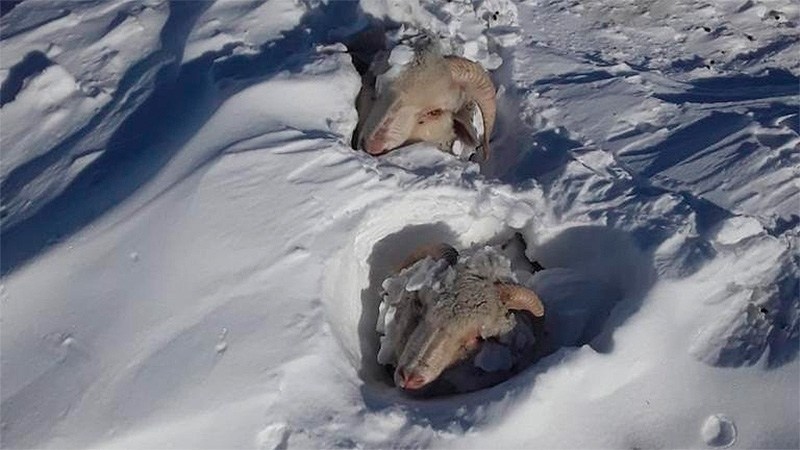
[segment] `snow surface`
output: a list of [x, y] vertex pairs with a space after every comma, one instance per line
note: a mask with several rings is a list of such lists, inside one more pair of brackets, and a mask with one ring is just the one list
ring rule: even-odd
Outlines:
[[[437, 447], [442, 448], [671, 447], [797, 448], [800, 444], [798, 241], [800, 222], [798, 78], [798, 3], [792, 0], [680, 0], [571, 2], [558, 0], [408, 1], [269, 0], [265, 2], [65, 1], [24, 0], [0, 18], [0, 135], [2, 147], [1, 440], [7, 448], [232, 448]], [[586, 306], [560, 318], [570, 331], [579, 320], [588, 323], [581, 347], [563, 347], [505, 383], [469, 394], [427, 400], [408, 397], [389, 384], [376, 363], [378, 291], [389, 270], [418, 245], [442, 240], [461, 248], [501, 242], [518, 232], [524, 236], [527, 256], [546, 267], [525, 281], [549, 303]], [[360, 78], [347, 51], [357, 33], [382, 24], [399, 36], [431, 31], [447, 51], [476, 59], [491, 70], [500, 93], [492, 159], [481, 168], [419, 143], [377, 159], [350, 149]]]

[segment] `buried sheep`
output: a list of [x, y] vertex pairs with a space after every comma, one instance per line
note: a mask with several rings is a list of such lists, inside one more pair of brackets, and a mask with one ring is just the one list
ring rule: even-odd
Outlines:
[[[457, 139], [469, 147], [482, 151], [482, 159], [487, 160], [489, 156], [489, 137], [493, 129], [496, 115], [495, 88], [486, 71], [480, 64], [458, 56], [442, 56], [431, 40], [423, 39], [412, 50], [405, 46], [398, 46], [391, 53], [375, 60], [363, 78], [362, 89], [358, 97], [359, 125], [355, 142], [357, 148], [362, 149], [373, 155], [380, 155], [409, 143], [420, 142], [434, 143], [444, 151], [451, 151]], [[477, 107], [482, 117], [483, 135], [481, 140], [473, 122]]]
[[378, 354], [379, 362], [395, 365], [394, 381], [397, 386], [407, 390], [420, 390], [433, 382], [447, 369], [466, 359], [478, 349], [482, 339], [493, 338], [510, 332], [516, 326], [512, 310], [529, 311], [535, 318], [544, 318], [544, 307], [538, 296], [530, 290], [512, 283], [500, 276], [489, 274], [479, 266], [480, 262], [468, 259], [460, 262], [456, 250], [447, 245], [442, 244], [420, 248], [401, 265], [400, 270], [413, 267], [419, 269], [412, 277], [431, 272], [430, 268], [444, 270], [444, 286], [433, 290], [406, 289], [412, 284], [423, 285], [425, 280], [412, 280], [405, 286], [393, 286], [384, 282], [384, 288], [400, 296], [400, 300], [394, 303], [393, 320], [385, 322], [385, 337], [392, 342]]

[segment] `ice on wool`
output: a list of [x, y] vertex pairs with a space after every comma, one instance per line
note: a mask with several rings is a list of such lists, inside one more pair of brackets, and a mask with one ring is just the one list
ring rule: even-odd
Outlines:
[[[399, 273], [386, 278], [382, 284], [383, 298], [380, 304], [376, 330], [380, 335], [380, 346], [377, 358], [380, 364], [396, 365], [397, 361], [395, 357], [396, 351], [395, 321], [397, 308], [400, 302], [410, 300], [406, 293], [415, 293], [423, 304], [435, 301], [435, 297], [452, 288], [456, 275], [456, 269], [443, 260], [434, 260], [429, 257], [417, 262]], [[516, 282], [516, 276], [512, 269], [510, 259], [494, 247], [487, 246], [471, 251], [463, 251], [459, 258], [459, 263], [467, 269], [475, 272], [488, 279], [509, 282]], [[512, 349], [533, 339], [532, 333], [528, 336], [509, 336], [521, 332], [513, 331], [491, 343], [486, 342], [474, 358], [474, 365], [488, 372], [508, 369], [514, 364], [515, 358]]]

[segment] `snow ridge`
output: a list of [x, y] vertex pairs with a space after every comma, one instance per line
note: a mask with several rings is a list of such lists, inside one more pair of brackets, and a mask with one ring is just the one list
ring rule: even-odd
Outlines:
[[[731, 2], [653, 1], [636, 5], [614, 0], [585, 3], [555, 0], [393, 1], [143, 2], [25, 2], [2, 14], [0, 77], [2, 136], [2, 341], [2, 447], [195, 448], [465, 447], [470, 448], [684, 447], [797, 448], [800, 417], [798, 210], [798, 118], [797, 5], [789, 0]], [[552, 308], [556, 339], [573, 342], [502, 384], [469, 394], [433, 399], [412, 398], [396, 390], [377, 365], [378, 292], [390, 269], [421, 243], [446, 242], [463, 249], [504, 243], [517, 233], [524, 237], [526, 259], [540, 262], [545, 271], [517, 271], [518, 281], [536, 290]], [[499, 86], [493, 160], [481, 168], [419, 143], [376, 159], [349, 147], [357, 119], [353, 103], [361, 83], [352, 56], [364, 30], [396, 42], [427, 30], [446, 50], [482, 62]]]

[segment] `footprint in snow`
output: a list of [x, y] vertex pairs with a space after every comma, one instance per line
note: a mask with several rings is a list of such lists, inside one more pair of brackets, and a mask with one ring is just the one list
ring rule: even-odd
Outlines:
[[223, 328], [221, 332], [218, 337], [218, 342], [215, 347], [215, 351], [219, 354], [223, 354], [227, 350], [228, 346], [226, 339], [228, 331], [227, 328]]
[[737, 431], [734, 422], [729, 418], [721, 414], [715, 414], [708, 417], [703, 424], [701, 428], [701, 436], [706, 444], [713, 447], [729, 447], [735, 443], [737, 436]]
[[273, 423], [264, 428], [257, 436], [257, 445], [259, 449], [274, 450], [285, 449], [288, 445], [288, 440], [291, 434], [291, 432], [286, 423]]

